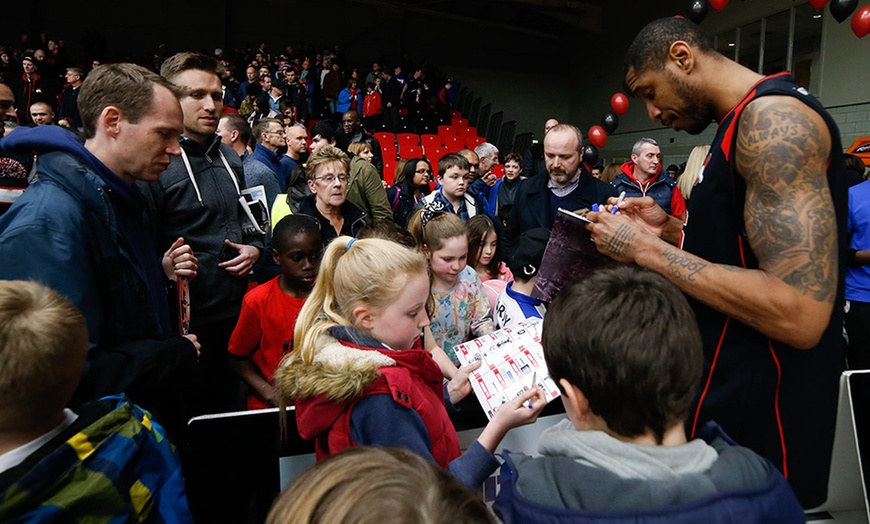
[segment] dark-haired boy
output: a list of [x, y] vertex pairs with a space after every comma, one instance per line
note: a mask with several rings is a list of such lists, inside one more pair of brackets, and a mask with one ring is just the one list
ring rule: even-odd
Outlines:
[[514, 327], [517, 323], [532, 318], [542, 319], [546, 312], [546, 306], [539, 300], [531, 296], [537, 277], [537, 274], [551, 233], [546, 228], [534, 228], [521, 234], [517, 242], [517, 247], [514, 254], [507, 264], [514, 278], [497, 297], [494, 310], [494, 318], [497, 328]]
[[639, 522], [647, 518], [673, 522], [804, 522], [804, 515], [796, 497], [782, 475], [765, 459], [733, 443], [714, 422], [704, 427], [698, 439], [687, 441], [684, 424], [700, 380], [703, 361], [700, 336], [691, 309], [681, 293], [658, 274], [640, 268], [623, 266], [602, 269], [569, 284], [552, 302], [543, 325], [543, 346], [549, 373], [560, 386], [568, 419], [545, 431], [539, 441], [540, 458], [508, 453], [503, 471], [507, 475], [494, 506], [506, 523], [582, 519], [586, 521], [624, 516], [626, 521]]
[[466, 178], [470, 170], [470, 165], [467, 159], [459, 154], [447, 154], [438, 161], [438, 172], [437, 181], [440, 186], [434, 191], [423, 197], [419, 203], [418, 207], [435, 201], [441, 202], [445, 209], [457, 215], [465, 222], [477, 214], [478, 210], [476, 199], [467, 193], [468, 185]]

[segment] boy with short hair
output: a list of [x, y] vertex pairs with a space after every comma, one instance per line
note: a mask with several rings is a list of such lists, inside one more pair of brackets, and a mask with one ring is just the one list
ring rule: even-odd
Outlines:
[[683, 294], [659, 275], [638, 267], [619, 266], [600, 269], [567, 285], [551, 304], [543, 325], [543, 347], [550, 376], [559, 384], [568, 418], [542, 433], [539, 443], [540, 458], [507, 453], [502, 473], [507, 475], [494, 506], [506, 523], [567, 520], [594, 521], [597, 517], [613, 523], [615, 516], [634, 523], [649, 520], [676, 522], [803, 522], [805, 518], [799, 502], [784, 478], [767, 460], [734, 443], [712, 421], [699, 432], [701, 437], [687, 442], [684, 424], [700, 381], [703, 361], [700, 336], [691, 310]]
[[54, 522], [192, 522], [187, 503], [178, 459], [162, 428], [147, 413], [131, 403], [124, 395], [108, 397], [79, 406], [77, 413], [65, 408], [79, 383], [88, 353], [89, 337], [85, 319], [71, 302], [56, 292], [35, 282], [17, 281], [0, 281], [0, 520], [22, 522], [50, 520]]
[[549, 231], [544, 228], [535, 228], [521, 234], [517, 241], [517, 247], [512, 258], [506, 262], [514, 278], [496, 298], [494, 313], [496, 328], [501, 329], [507, 327], [513, 327], [519, 322], [532, 318], [544, 318], [546, 307], [541, 301], [531, 296], [547, 243], [549, 239]]
[[447, 154], [439, 160], [437, 181], [440, 186], [434, 191], [423, 197], [418, 204], [418, 208], [431, 202], [436, 201], [442, 204], [446, 210], [458, 215], [464, 222], [476, 215], [478, 211], [475, 199], [470, 195], [466, 193], [467, 185], [465, 177], [469, 172], [470, 166], [466, 158], [458, 154]]

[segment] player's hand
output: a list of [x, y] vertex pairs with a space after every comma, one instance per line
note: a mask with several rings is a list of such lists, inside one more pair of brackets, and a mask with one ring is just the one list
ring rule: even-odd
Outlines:
[[260, 250], [256, 247], [244, 244], [237, 244], [227, 239], [224, 242], [239, 252], [238, 256], [229, 260], [218, 264], [219, 267], [223, 268], [236, 278], [245, 278], [250, 272], [254, 264], [260, 255]]
[[618, 209], [618, 213], [629, 217], [640, 225], [644, 227], [652, 233], [661, 238], [663, 229], [667, 226], [671, 218], [655, 201], [652, 197], [632, 197], [626, 198], [617, 206], [618, 197], [610, 197], [607, 202], [606, 211], [611, 213], [614, 208]]
[[447, 384], [447, 390], [451, 404], [455, 405], [469, 394], [472, 390], [471, 384], [469, 380], [470, 373], [479, 368], [481, 364], [479, 361], [466, 366], [460, 367]]

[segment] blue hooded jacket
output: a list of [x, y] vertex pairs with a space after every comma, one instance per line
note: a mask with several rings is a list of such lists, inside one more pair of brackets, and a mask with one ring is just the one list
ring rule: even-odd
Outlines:
[[92, 347], [99, 345], [115, 345], [142, 339], [162, 339], [170, 334], [168, 304], [161, 259], [142, 223], [145, 201], [137, 188], [124, 182], [81, 144], [72, 133], [60, 127], [44, 126], [35, 128], [20, 128], [0, 141], [0, 150], [19, 153], [36, 153], [37, 179], [0, 219], [0, 278], [38, 281], [65, 295], [81, 310], [87, 320]]

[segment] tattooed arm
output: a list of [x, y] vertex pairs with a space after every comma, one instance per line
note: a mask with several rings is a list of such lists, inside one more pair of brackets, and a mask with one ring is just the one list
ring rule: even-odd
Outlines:
[[825, 166], [830, 153], [830, 137], [822, 118], [794, 98], [771, 96], [755, 100], [745, 108], [739, 124], [736, 152], [736, 168], [747, 184], [744, 218], [749, 242], [759, 261], [759, 269], [754, 270], [711, 263], [667, 243], [626, 216], [590, 212], [592, 237], [600, 251], [620, 261], [633, 262], [661, 273], [691, 296], [773, 338], [798, 348], [810, 348], [817, 343], [829, 321], [837, 286], [836, 226], [832, 200], [826, 183]]

